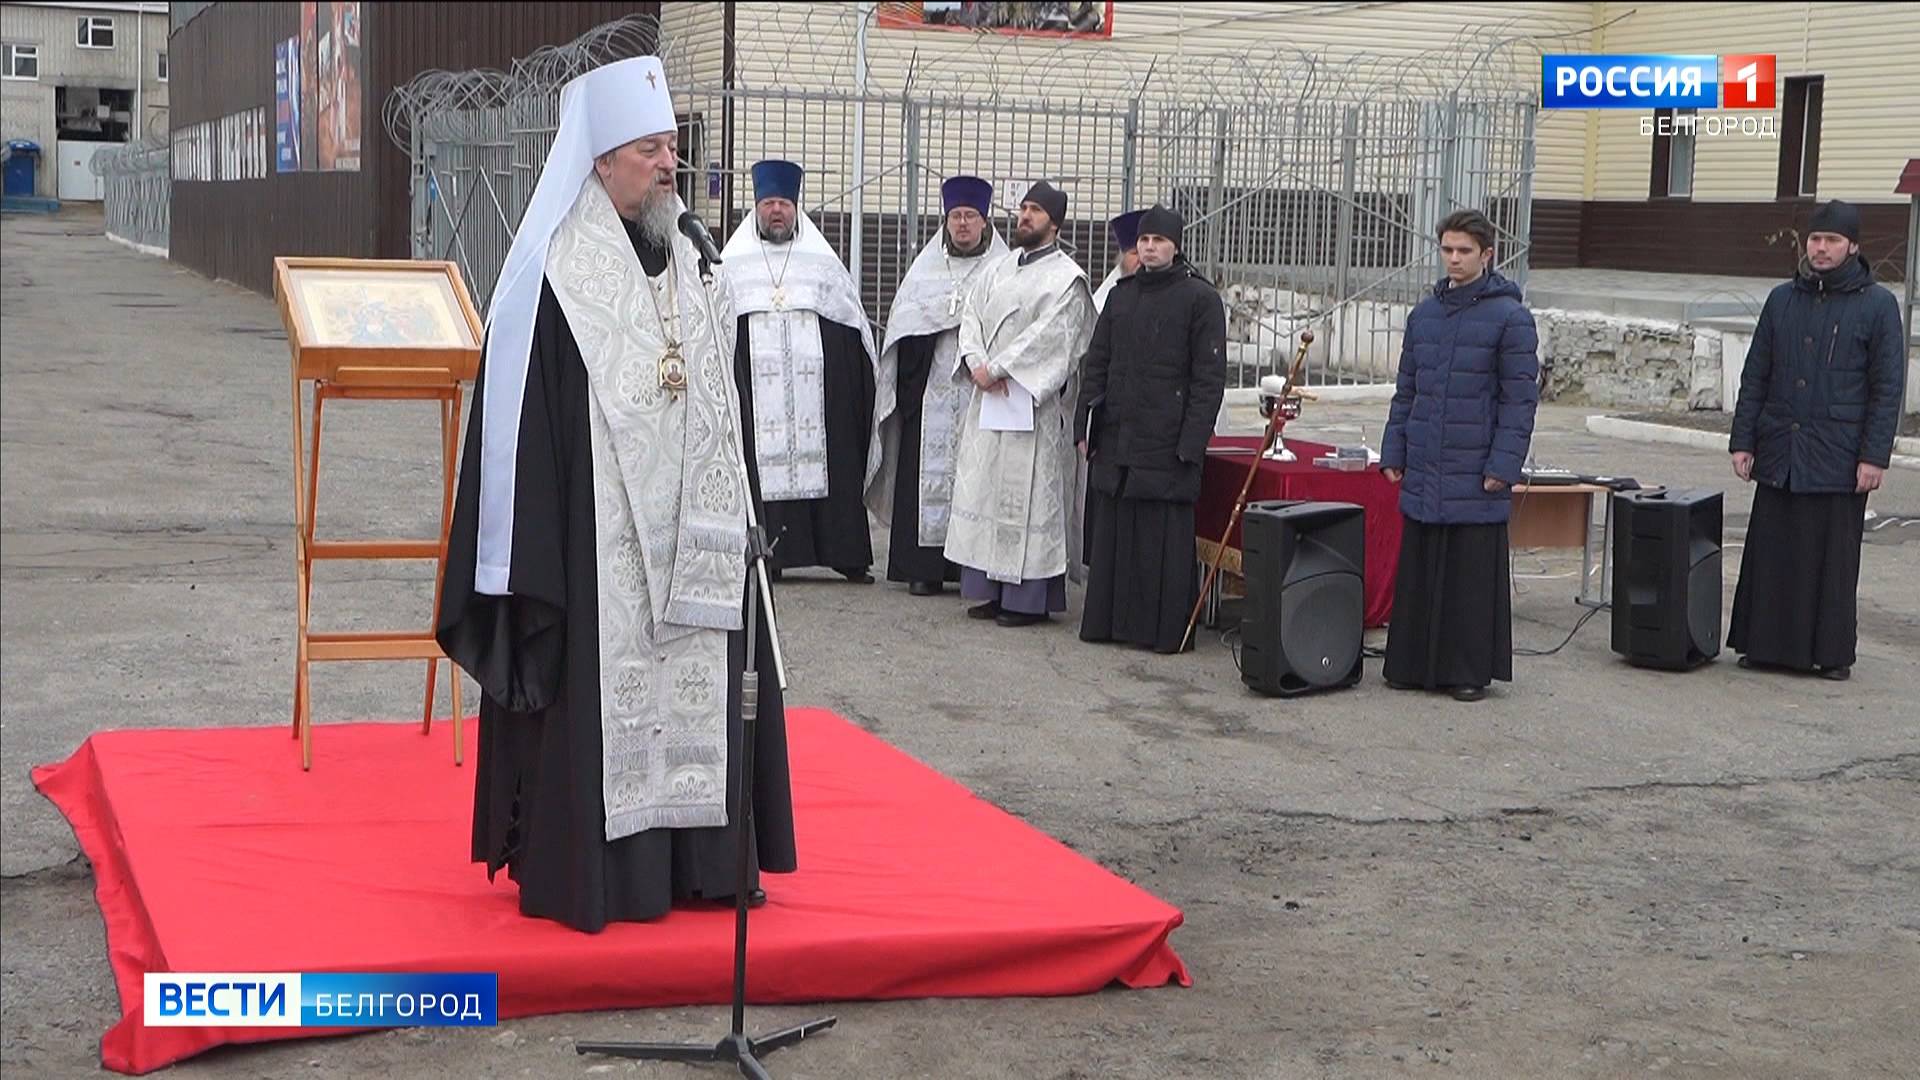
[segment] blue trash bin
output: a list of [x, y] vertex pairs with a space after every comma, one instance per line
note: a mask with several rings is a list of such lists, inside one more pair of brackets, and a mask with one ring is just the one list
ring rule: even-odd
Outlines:
[[15, 139], [6, 143], [7, 154], [4, 169], [4, 196], [34, 197], [37, 170], [41, 149], [37, 144], [29, 140]]

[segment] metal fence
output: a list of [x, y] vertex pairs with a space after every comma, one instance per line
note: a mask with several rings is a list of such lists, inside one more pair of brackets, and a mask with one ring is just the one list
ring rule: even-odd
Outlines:
[[105, 181], [105, 228], [108, 235], [155, 254], [166, 254], [170, 243], [171, 153], [166, 135], [160, 135], [97, 152], [91, 160], [91, 170]]
[[1370, 384], [1391, 380], [1407, 311], [1442, 273], [1433, 227], [1456, 208], [1479, 208], [1497, 224], [1499, 269], [1525, 284], [1533, 162], [1533, 105], [1519, 94], [1451, 92], [1443, 99], [1272, 97], [1273, 80], [1218, 77], [1156, 95], [1145, 78], [1129, 101], [1069, 101], [1026, 92], [984, 99], [976, 82], [961, 96], [910, 87], [898, 92], [722, 86], [700, 81], [650, 19], [624, 20], [502, 72], [430, 73], [395, 91], [385, 113], [390, 132], [414, 160], [414, 255], [457, 260], [484, 307], [556, 131], [559, 88], [566, 79], [612, 57], [656, 50], [665, 60], [680, 116], [681, 197], [725, 235], [751, 210], [749, 163], [774, 156], [805, 166], [804, 207], [856, 274], [869, 317], [881, 333], [894, 290], [921, 245], [939, 229], [941, 180], [962, 171], [993, 181], [1009, 228], [1013, 204], [1031, 181], [1048, 178], [1073, 199], [1062, 243], [1098, 281], [1113, 263], [1105, 221], [1117, 213], [1158, 202], [1179, 208], [1189, 221], [1184, 249], [1228, 301], [1235, 386], [1289, 363], [1300, 329], [1316, 332], [1306, 371], [1311, 384]]
[[[939, 229], [941, 180], [962, 171], [993, 181], [1008, 231], [1014, 202], [1034, 179], [1051, 179], [1072, 197], [1063, 244], [1097, 282], [1115, 261], [1105, 223], [1114, 214], [1159, 202], [1183, 211], [1188, 257], [1221, 291], [1229, 310], [1234, 385], [1244, 387], [1290, 361], [1300, 329], [1315, 330], [1306, 376], [1315, 385], [1380, 383], [1392, 378], [1407, 311], [1441, 274], [1433, 227], [1456, 208], [1479, 208], [1497, 225], [1499, 269], [1525, 286], [1534, 162], [1534, 106], [1508, 79], [1475, 76], [1472, 92], [1435, 86], [1393, 93], [1420, 64], [1375, 60], [1333, 71], [1319, 58], [1282, 49], [1269, 57], [1224, 58], [1202, 77], [1157, 90], [1149, 68], [1121, 100], [1063, 100], [1057, 90], [1087, 79], [1041, 77], [1068, 62], [1095, 63], [1078, 52], [1009, 65], [984, 52], [946, 74], [929, 67], [898, 91], [723, 86], [697, 71], [692, 49], [662, 37], [657, 19], [640, 15], [608, 24], [566, 44], [539, 50], [504, 71], [426, 72], [394, 91], [381, 108], [387, 133], [411, 158], [412, 255], [457, 261], [483, 311], [556, 133], [560, 88], [576, 75], [614, 59], [651, 52], [663, 56], [681, 115], [681, 196], [725, 237], [751, 208], [749, 164], [766, 156], [796, 160], [807, 169], [804, 206], [856, 274], [869, 317], [881, 333], [894, 291], [918, 250]], [[169, 150], [152, 140], [95, 159], [107, 183], [108, 232], [154, 250], [168, 247]], [[1011, 88], [981, 72], [1026, 72], [1035, 81]], [[1506, 55], [1495, 48], [1475, 62], [1481, 76]]]
[[1524, 101], [1470, 101], [1455, 95], [1444, 101], [1299, 101], [1223, 107], [1177, 103], [1149, 110], [1139, 135], [1143, 190], [1182, 213], [1188, 222], [1183, 247], [1190, 260], [1220, 286], [1231, 307], [1231, 333], [1244, 377], [1288, 361], [1299, 329], [1316, 331], [1307, 369], [1312, 382], [1362, 384], [1392, 380], [1407, 313], [1444, 273], [1434, 230], [1446, 216], [1460, 209], [1480, 209], [1495, 223], [1497, 268], [1525, 287], [1530, 216], [1534, 109]]

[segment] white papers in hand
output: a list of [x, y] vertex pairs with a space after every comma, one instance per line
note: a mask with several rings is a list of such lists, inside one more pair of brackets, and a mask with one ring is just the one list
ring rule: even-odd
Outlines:
[[1005, 383], [1005, 394], [984, 392], [980, 413], [980, 429], [986, 431], [1030, 432], [1034, 430], [1034, 400], [1031, 394], [1015, 380], [1008, 378]]

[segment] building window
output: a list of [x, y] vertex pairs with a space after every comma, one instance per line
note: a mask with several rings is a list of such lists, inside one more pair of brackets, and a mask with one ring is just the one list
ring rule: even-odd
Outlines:
[[35, 80], [38, 76], [38, 61], [37, 46], [27, 45], [5, 44], [0, 49], [0, 77], [21, 80]]
[[82, 16], [78, 18], [77, 45], [82, 48], [110, 49], [114, 47], [114, 21], [113, 17], [95, 16]]
[[1824, 82], [1824, 76], [1786, 78], [1781, 129], [1781, 148], [1777, 192], [1779, 198], [1812, 197], [1816, 195]]
[[1655, 120], [1650, 181], [1650, 198], [1690, 198], [1693, 192], [1697, 130], [1697, 109], [1655, 109]]
[[164, 83], [168, 81], [168, 54], [164, 51], [157, 52], [157, 77], [158, 81]]

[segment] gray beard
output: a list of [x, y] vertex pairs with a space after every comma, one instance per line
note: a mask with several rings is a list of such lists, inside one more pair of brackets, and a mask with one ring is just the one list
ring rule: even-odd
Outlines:
[[670, 251], [677, 226], [677, 208], [672, 197], [664, 192], [655, 192], [641, 205], [638, 217], [634, 221], [636, 230], [642, 238], [661, 249]]
[[776, 228], [763, 225], [759, 229], [759, 235], [764, 241], [775, 244], [783, 244], [790, 243], [795, 237], [795, 230], [790, 227], [782, 227]]

